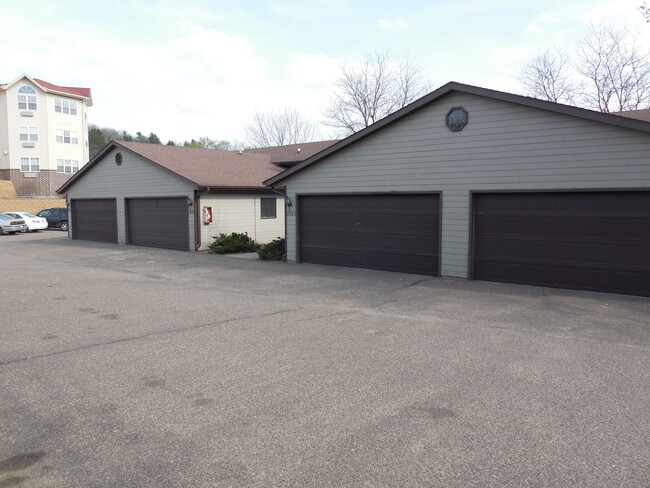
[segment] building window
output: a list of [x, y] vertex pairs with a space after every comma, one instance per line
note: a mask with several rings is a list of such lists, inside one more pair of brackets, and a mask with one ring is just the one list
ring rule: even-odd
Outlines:
[[56, 98], [55, 101], [55, 112], [74, 115], [77, 115], [77, 106], [75, 101], [71, 101], [66, 99], [62, 99]]
[[60, 173], [74, 173], [78, 172], [79, 168], [79, 160], [61, 159], [57, 159], [57, 171]]
[[21, 172], [38, 172], [40, 169], [39, 158], [21, 157]]
[[35, 142], [38, 141], [38, 127], [34, 127], [20, 126], [19, 129], [19, 141], [31, 141]]
[[78, 144], [78, 131], [73, 131], [60, 129], [56, 129], [55, 133], [56, 135], [56, 143], [74, 144]]
[[261, 198], [261, 219], [274, 219], [277, 217], [276, 206], [276, 198]]
[[18, 106], [19, 110], [37, 110], [37, 97], [35, 89], [33, 87], [25, 85], [20, 87], [18, 91]]

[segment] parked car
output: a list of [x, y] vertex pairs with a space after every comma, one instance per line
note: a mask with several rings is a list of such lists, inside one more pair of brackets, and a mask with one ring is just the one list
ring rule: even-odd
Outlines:
[[50, 209], [45, 209], [38, 212], [37, 217], [42, 217], [46, 219], [48, 224], [48, 228], [59, 228], [64, 231], [68, 231], [68, 212], [67, 208], [48, 208]]
[[4, 212], [4, 214], [17, 218], [25, 220], [26, 227], [25, 231], [37, 232], [39, 230], [48, 228], [48, 221], [43, 217], [38, 217], [30, 213], [26, 212]]
[[17, 232], [22, 232], [26, 227], [24, 220], [9, 216], [10, 215], [0, 214], [0, 234], [8, 233], [9, 234], [14, 234]]

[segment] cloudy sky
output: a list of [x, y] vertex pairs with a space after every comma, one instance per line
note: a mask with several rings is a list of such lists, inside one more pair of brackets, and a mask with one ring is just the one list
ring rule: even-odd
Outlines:
[[366, 52], [389, 49], [393, 54], [415, 58], [423, 67], [435, 87], [453, 81], [518, 93], [522, 91], [516, 77], [526, 60], [551, 45], [572, 47], [585, 33], [587, 22], [605, 19], [616, 26], [650, 32], [637, 8], [643, 0], [490, 0], [402, 0], [315, 0], [239, 1], [206, 0], [112, 0], [32, 0], [28, 3], [4, 2], [0, 9], [0, 82], [10, 82], [23, 73], [61, 85], [91, 87], [94, 105], [89, 110], [89, 121], [98, 125], [146, 133], [154, 132], [164, 140], [182, 140], [207, 136], [214, 139], [244, 139], [243, 129], [256, 108], [263, 111], [292, 106], [308, 118], [319, 122], [333, 88], [342, 62], [358, 63]]

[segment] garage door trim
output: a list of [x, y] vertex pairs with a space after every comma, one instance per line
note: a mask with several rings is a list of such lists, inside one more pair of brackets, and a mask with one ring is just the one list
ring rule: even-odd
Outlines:
[[295, 247], [296, 263], [302, 263], [301, 250], [301, 243], [302, 215], [300, 202], [302, 197], [335, 196], [360, 196], [383, 195], [434, 195], [438, 197], [438, 264], [436, 272], [437, 276], [441, 276], [442, 248], [442, 222], [443, 200], [443, 191], [376, 191], [372, 192], [339, 192], [295, 193], [296, 203], [295, 218], [296, 222], [295, 243]]

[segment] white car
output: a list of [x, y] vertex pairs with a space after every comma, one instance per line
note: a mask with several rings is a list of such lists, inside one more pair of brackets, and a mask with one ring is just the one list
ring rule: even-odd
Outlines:
[[16, 215], [23, 219], [29, 231], [33, 232], [37, 232], [38, 230], [47, 229], [48, 225], [47, 219], [32, 214], [27, 212], [5, 212], [5, 214]]

